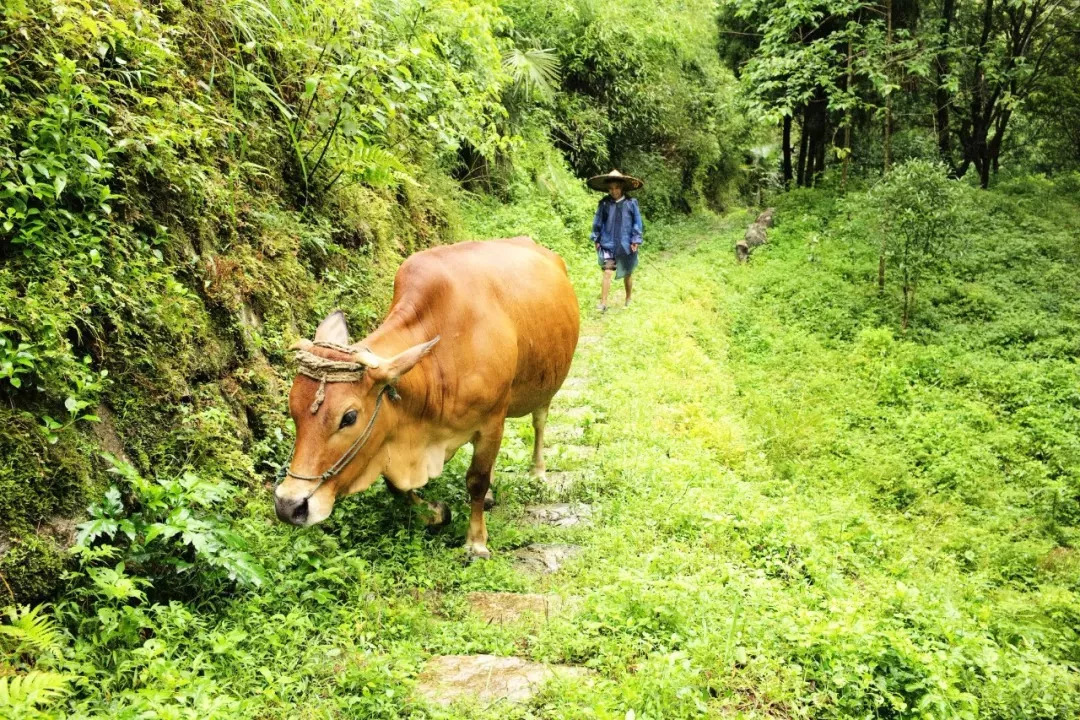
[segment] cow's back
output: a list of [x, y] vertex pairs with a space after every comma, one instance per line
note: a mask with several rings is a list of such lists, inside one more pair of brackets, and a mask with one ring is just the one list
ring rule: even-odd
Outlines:
[[524, 236], [494, 241], [461, 243], [433, 248], [411, 256], [398, 271], [391, 314], [405, 307], [415, 308], [421, 322], [443, 338], [433, 351], [433, 360], [442, 370], [449, 401], [456, 405], [493, 403], [506, 405], [508, 416], [521, 416], [547, 404], [563, 382], [569, 370], [578, 339], [579, 307], [562, 258]]

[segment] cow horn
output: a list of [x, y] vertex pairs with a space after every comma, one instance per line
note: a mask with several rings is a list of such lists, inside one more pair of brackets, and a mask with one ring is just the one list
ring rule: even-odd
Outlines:
[[380, 357], [369, 350], [365, 348], [361, 348], [352, 352], [354, 360], [359, 363], [367, 367], [372, 369], [380, 367], [383, 361]]
[[309, 351], [313, 345], [313, 341], [306, 339], [301, 339], [292, 344], [289, 348], [289, 350], [296, 350]]

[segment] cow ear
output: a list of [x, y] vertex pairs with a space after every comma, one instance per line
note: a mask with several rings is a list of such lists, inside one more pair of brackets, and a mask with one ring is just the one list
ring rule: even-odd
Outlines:
[[403, 375], [412, 369], [423, 357], [427, 355], [440, 340], [440, 336], [436, 336], [432, 340], [413, 346], [382, 362], [378, 368], [368, 368], [368, 373], [376, 383], [393, 384]]
[[343, 311], [337, 310], [327, 316], [319, 325], [314, 336], [314, 341], [339, 345], [348, 345], [348, 331]]

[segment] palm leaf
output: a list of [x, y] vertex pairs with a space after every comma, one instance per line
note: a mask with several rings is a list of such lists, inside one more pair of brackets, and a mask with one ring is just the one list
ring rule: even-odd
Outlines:
[[553, 95], [560, 81], [560, 64], [557, 56], [552, 49], [540, 49], [522, 50], [514, 48], [503, 59], [503, 66], [510, 76], [516, 90], [526, 96], [530, 97], [538, 95], [546, 99]]

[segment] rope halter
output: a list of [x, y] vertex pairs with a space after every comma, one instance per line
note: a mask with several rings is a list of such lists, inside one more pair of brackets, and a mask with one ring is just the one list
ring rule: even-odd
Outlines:
[[[368, 367], [374, 365], [370, 362], [364, 362], [328, 359], [310, 351], [306, 347], [319, 347], [333, 350], [356, 357], [357, 349], [322, 341], [304, 345], [296, 350], [295, 359], [298, 365], [298, 373], [320, 382], [310, 409], [311, 415], [316, 413], [325, 399], [325, 387], [327, 383], [343, 382], [350, 383], [362, 380]], [[379, 391], [373, 412], [364, 430], [341, 456], [323, 474], [311, 476], [294, 473], [291, 469], [294, 455], [290, 457], [288, 467], [278, 478], [275, 488], [288, 477], [304, 481], [316, 481], [316, 485], [300, 502], [306, 501], [318, 491], [324, 483], [341, 472], [355, 457], [371, 436], [385, 396], [395, 400], [398, 396], [392, 385], [387, 384]], [[365, 349], [360, 352], [371, 358], [376, 357]]]

